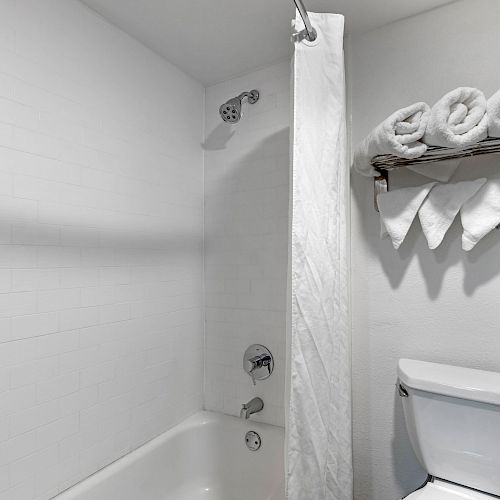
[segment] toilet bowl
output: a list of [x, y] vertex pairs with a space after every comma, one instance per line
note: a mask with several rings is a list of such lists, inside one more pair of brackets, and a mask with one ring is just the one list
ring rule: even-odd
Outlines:
[[403, 405], [406, 424], [411, 443], [417, 457], [431, 479], [424, 487], [410, 494], [404, 500], [492, 500], [500, 496], [500, 373], [405, 359], [401, 359], [398, 368], [398, 387]]

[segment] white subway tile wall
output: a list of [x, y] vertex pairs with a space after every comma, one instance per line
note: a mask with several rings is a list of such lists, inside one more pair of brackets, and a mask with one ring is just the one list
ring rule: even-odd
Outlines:
[[[265, 405], [263, 412], [252, 416], [256, 420], [284, 426], [285, 362], [285, 320], [288, 238], [290, 88], [290, 63], [286, 61], [233, 80], [208, 88], [206, 95], [205, 182], [205, 241], [206, 337], [205, 408], [239, 416], [241, 405], [257, 395], [263, 398]], [[276, 357], [275, 371], [269, 379], [258, 382], [254, 389], [250, 378], [242, 369], [243, 352], [253, 343], [265, 344]], [[260, 100], [255, 105], [244, 105], [244, 117], [234, 126], [223, 123], [219, 115], [219, 106], [231, 97], [255, 88], [261, 92]]]
[[74, 0], [1, 0], [0, 5], [0, 500], [46, 499], [164, 431], [203, 406], [203, 148], [204, 88]]

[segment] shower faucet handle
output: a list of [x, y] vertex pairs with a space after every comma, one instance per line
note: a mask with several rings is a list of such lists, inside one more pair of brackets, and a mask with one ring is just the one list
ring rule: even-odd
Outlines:
[[248, 370], [246, 370], [250, 373], [259, 368], [260, 368], [267, 365], [268, 369], [272, 360], [271, 356], [268, 354], [261, 354], [263, 355], [258, 355], [251, 358], [247, 360], [247, 366]]
[[254, 387], [256, 383], [255, 371], [263, 367], [267, 367], [270, 375], [270, 364], [272, 360], [271, 356], [267, 354], [261, 354], [263, 355], [258, 355], [246, 360], [246, 364], [245, 371], [251, 376]]
[[253, 384], [256, 385], [256, 380], [263, 380], [267, 378], [271, 375], [274, 368], [274, 360], [270, 351], [264, 346], [256, 344], [249, 347], [244, 354], [243, 363], [243, 369], [252, 379]]

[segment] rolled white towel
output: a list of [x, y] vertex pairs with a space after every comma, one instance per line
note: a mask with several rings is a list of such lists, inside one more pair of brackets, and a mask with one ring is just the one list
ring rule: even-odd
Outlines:
[[488, 134], [488, 117], [486, 111], [487, 102], [483, 93], [477, 89], [468, 87], [460, 87], [446, 94], [432, 107], [428, 124], [423, 140], [426, 144], [452, 148], [463, 148], [476, 143], [486, 138]]
[[488, 125], [488, 135], [491, 137], [500, 138], [500, 91], [499, 91], [490, 97], [487, 103]]
[[417, 158], [426, 153], [427, 147], [421, 140], [426, 130], [430, 109], [426, 103], [420, 102], [399, 110], [394, 113], [372, 130], [368, 136], [357, 146], [354, 152], [353, 168], [360, 174], [371, 177], [379, 175], [371, 164], [371, 159], [378, 155], [390, 154], [409, 159]]

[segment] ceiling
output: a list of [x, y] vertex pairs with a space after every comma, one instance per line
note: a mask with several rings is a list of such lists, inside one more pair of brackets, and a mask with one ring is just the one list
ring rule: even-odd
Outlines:
[[[80, 0], [86, 5], [123, 30], [207, 86], [226, 80], [287, 57], [290, 52], [290, 21], [294, 15], [293, 0]], [[361, 33], [450, 2], [450, 0], [303, 0], [310, 11], [343, 13], [346, 17], [346, 29], [351, 34]]]

